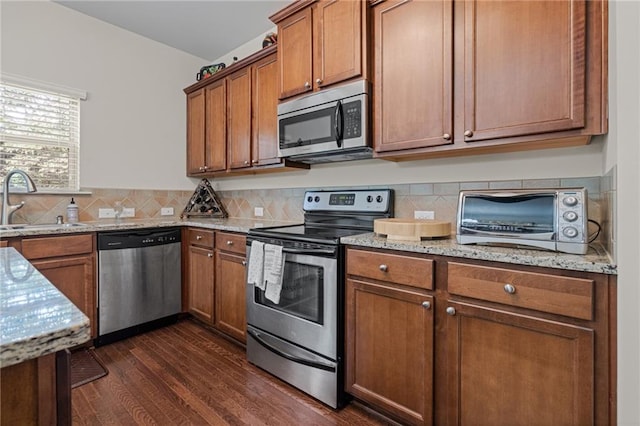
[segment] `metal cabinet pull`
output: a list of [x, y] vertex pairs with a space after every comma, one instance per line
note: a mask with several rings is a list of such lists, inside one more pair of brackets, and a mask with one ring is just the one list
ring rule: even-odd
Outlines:
[[447, 133], [446, 133], [443, 135], [443, 139], [448, 140], [450, 140], [451, 139], [451, 135]]
[[471, 130], [467, 130], [464, 132], [464, 136], [467, 137], [472, 137], [473, 135], [473, 131]]
[[516, 292], [516, 288], [511, 284], [505, 284], [504, 287], [504, 291], [509, 294], [513, 294]]
[[197, 235], [196, 238], [196, 240], [202, 240], [203, 237], [201, 235]]
[[446, 313], [451, 316], [454, 316], [456, 313], [456, 311], [454, 307], [449, 307], [446, 309]]
[[233, 245], [233, 241], [229, 240], [225, 242], [227, 243], [226, 244], [229, 246]]
[[243, 266], [246, 266], [247, 262], [244, 260], [241, 262]]
[[423, 300], [422, 305], [425, 309], [430, 309], [431, 307], [431, 302], [427, 301], [424, 301]]
[[382, 265], [379, 265], [379, 270], [383, 272], [387, 272], [388, 270], [388, 266], [384, 264], [380, 264]]
[[210, 259], [211, 257], [212, 259], [213, 255], [212, 253], [208, 253], [207, 255]]
[[318, 78], [316, 80], [316, 84], [320, 85], [321, 83], [322, 85], [322, 79]]
[[304, 87], [307, 89], [311, 88], [311, 84], [309, 82], [305, 82]]

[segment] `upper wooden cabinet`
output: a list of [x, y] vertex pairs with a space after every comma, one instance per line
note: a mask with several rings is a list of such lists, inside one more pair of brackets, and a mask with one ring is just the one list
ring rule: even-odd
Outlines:
[[338, 0], [322, 0], [318, 1], [297, 1], [269, 18], [278, 25], [278, 57], [280, 76], [280, 100], [303, 93], [317, 90], [355, 77], [366, 76], [366, 41], [367, 5], [366, 1]]
[[185, 89], [187, 96], [187, 175], [196, 177], [207, 176], [220, 176], [292, 169], [310, 167], [279, 158], [277, 136], [278, 72], [276, 52], [277, 48], [273, 46], [265, 49], [227, 68], [220, 72]]
[[576, 0], [551, 2], [529, 1], [393, 1], [377, 2], [373, 7], [374, 121], [374, 145], [377, 157], [394, 160], [413, 159], [423, 157], [506, 151], [587, 144], [592, 136], [607, 132], [606, 106], [607, 102], [607, 1]]

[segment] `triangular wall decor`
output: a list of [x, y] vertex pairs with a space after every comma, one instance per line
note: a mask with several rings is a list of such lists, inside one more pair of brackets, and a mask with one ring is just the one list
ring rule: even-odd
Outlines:
[[195, 191], [181, 215], [181, 218], [186, 217], [215, 218], [225, 218], [228, 216], [224, 207], [218, 198], [209, 182], [206, 178], [203, 178], [197, 187]]

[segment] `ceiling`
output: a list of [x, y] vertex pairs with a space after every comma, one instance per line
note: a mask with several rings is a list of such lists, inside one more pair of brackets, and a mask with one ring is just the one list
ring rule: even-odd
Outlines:
[[199, 57], [211, 61], [220, 57], [274, 27], [273, 23], [267, 17], [289, 4], [291, 0], [286, 1], [260, 0], [185, 0], [179, 1], [161, 0], [54, 0], [54, 2], [82, 13]]

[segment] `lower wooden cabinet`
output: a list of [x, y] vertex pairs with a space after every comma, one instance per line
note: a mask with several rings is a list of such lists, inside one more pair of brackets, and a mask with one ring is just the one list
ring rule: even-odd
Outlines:
[[[615, 424], [616, 276], [446, 257], [347, 247], [346, 282], [346, 390], [358, 399], [404, 423], [427, 425], [596, 425]], [[427, 259], [433, 265], [433, 288], [422, 282], [395, 281], [378, 272], [383, 271], [393, 277], [394, 267], [411, 268], [410, 261], [422, 265]]]
[[431, 424], [433, 399], [433, 342], [434, 332], [433, 297], [422, 292], [348, 278], [346, 285], [346, 326], [347, 330], [346, 359], [346, 390], [353, 395], [372, 404], [408, 424]]
[[[223, 246], [218, 244], [217, 247], [225, 247], [216, 249], [216, 326], [219, 330], [246, 344], [246, 291], [246, 275], [245, 237], [224, 233], [217, 233], [217, 240], [222, 239], [226, 242], [234, 242], [233, 238], [239, 239], [236, 245]], [[242, 250], [240, 255], [237, 251], [224, 251], [237, 248]]]

